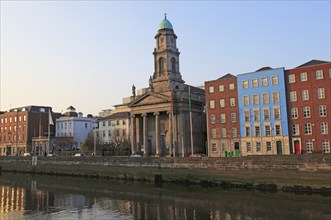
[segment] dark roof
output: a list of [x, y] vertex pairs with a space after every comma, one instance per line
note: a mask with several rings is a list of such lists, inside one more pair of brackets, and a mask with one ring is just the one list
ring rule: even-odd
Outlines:
[[296, 67], [297, 68], [305, 67], [307, 66], [318, 65], [322, 64], [329, 63], [328, 61], [314, 60], [314, 59], [312, 60], [307, 62], [301, 65]]
[[219, 78], [218, 79], [218, 80], [228, 78], [237, 77], [229, 73]]
[[112, 119], [116, 119], [129, 118], [130, 114], [129, 112], [117, 112], [119, 113], [115, 113], [100, 120]]
[[69, 110], [77, 110], [72, 106], [70, 106], [66, 109]]
[[266, 66], [268, 67], [263, 67], [255, 71], [256, 72], [268, 70], [272, 70], [273, 68]]
[[40, 112], [41, 107], [42, 108], [46, 111], [44, 112], [48, 112], [51, 111], [52, 113], [52, 107], [44, 106], [38, 106], [30, 105], [32, 106], [27, 106], [15, 108], [10, 109], [9, 111], [12, 112], [16, 110], [17, 108], [19, 112], [20, 111], [24, 111], [22, 110], [25, 109], [25, 111], [34, 112]]

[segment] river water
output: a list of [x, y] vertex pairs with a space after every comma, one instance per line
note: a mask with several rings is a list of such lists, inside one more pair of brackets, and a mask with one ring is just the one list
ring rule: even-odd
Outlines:
[[148, 183], [126, 182], [78, 178], [36, 176], [16, 174], [1, 174], [0, 179], [0, 219], [132, 219], [158, 219], [172, 220], [185, 219], [190, 220], [199, 219], [242, 220], [265, 219], [304, 219], [331, 219], [331, 198], [318, 195], [298, 195], [290, 193], [276, 192], [242, 191], [234, 190], [230, 191], [214, 188], [205, 188], [197, 186], [159, 185]]

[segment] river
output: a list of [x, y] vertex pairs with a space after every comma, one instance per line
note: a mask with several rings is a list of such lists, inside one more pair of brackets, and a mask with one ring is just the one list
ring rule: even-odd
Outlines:
[[17, 174], [1, 174], [0, 179], [1, 192], [0, 197], [0, 219], [122, 219], [137, 219], [193, 220], [216, 219], [225, 220], [282, 219], [302, 219], [306, 220], [313, 219], [331, 219], [331, 198], [318, 195], [295, 194], [291, 193], [229, 190], [224, 190], [216, 188], [205, 188], [198, 186], [184, 186], [167, 184], [157, 185], [151, 183], [123, 182], [107, 180], [61, 177], [36, 176]]

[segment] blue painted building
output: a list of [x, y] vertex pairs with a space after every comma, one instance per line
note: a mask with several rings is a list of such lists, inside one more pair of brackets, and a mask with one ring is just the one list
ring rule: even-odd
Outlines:
[[243, 156], [248, 155], [259, 155], [290, 154], [289, 145], [289, 140], [287, 114], [287, 108], [285, 82], [284, 76], [285, 72], [284, 68], [273, 69], [269, 67], [259, 69], [255, 72], [240, 74], [237, 77], [237, 81], [240, 128], [241, 146], [241, 153]]

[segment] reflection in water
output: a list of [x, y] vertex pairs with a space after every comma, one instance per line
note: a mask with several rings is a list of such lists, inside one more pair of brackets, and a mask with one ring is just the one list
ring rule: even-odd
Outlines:
[[238, 191], [224, 191], [216, 189], [205, 189], [198, 187], [181, 187], [170, 185], [159, 188], [149, 184], [133, 183], [118, 183], [109, 181], [47, 177], [36, 177], [6, 174], [0, 177], [0, 204], [1, 210], [0, 219], [133, 219], [182, 220], [208, 219], [223, 220], [277, 219], [331, 219], [330, 202], [331, 198], [314, 195], [298, 195], [282, 193], [269, 193]]

